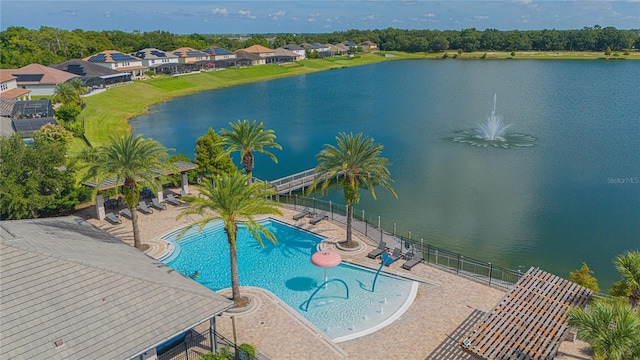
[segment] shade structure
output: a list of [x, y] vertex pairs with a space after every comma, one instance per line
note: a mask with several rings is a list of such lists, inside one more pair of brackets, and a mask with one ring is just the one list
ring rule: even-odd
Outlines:
[[314, 265], [325, 268], [337, 266], [341, 263], [341, 256], [333, 251], [323, 250], [324, 251], [319, 251], [313, 254], [311, 258], [311, 261]]

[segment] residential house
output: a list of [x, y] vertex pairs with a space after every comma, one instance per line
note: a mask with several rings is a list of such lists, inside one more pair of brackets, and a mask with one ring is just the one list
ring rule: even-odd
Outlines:
[[265, 58], [273, 57], [275, 54], [274, 50], [260, 45], [254, 45], [247, 48], [243, 49], [244, 51], [255, 54], [261, 57], [267, 59]]
[[157, 74], [159, 73], [166, 74], [172, 74], [186, 72], [185, 70], [191, 71], [191, 67], [187, 67], [187, 70], [180, 62], [178, 56], [170, 52], [166, 52], [155, 48], [146, 48], [136, 52], [132, 55], [138, 58], [142, 59], [142, 63]]
[[136, 57], [113, 50], [107, 50], [102, 52], [92, 55], [83, 59], [83, 60], [103, 66], [122, 73], [130, 73], [133, 80], [143, 76], [144, 71], [148, 70], [148, 67], [143, 65], [142, 60]]
[[371, 51], [369, 52], [377, 51], [378, 49], [378, 45], [370, 41], [364, 41], [357, 45], [363, 49], [363, 51]]
[[26, 89], [18, 87], [17, 82], [17, 77], [11, 74], [9, 70], [0, 69], [0, 98], [16, 100], [25, 100], [30, 99], [31, 90]]
[[54, 95], [54, 90], [56, 86], [78, 76], [70, 73], [46, 66], [34, 63], [25, 66], [19, 69], [13, 69], [3, 70], [3, 74], [6, 70], [11, 75], [17, 77], [15, 79], [17, 87], [31, 91], [29, 95], [42, 96], [49, 96]]
[[336, 54], [341, 55], [346, 55], [350, 53], [351, 51], [350, 47], [342, 43], [335, 44]]
[[355, 42], [349, 41], [348, 40], [340, 43], [341, 44], [342, 44], [349, 48], [354, 48], [358, 47], [358, 44], [354, 43]]
[[233, 306], [233, 302], [130, 246], [110, 234], [75, 216], [7, 221], [0, 222], [0, 274], [2, 306], [0, 310], [2, 321], [2, 343], [0, 359], [126, 359], [149, 360], [159, 358], [171, 340], [193, 334], [193, 327], [208, 321], [211, 327], [215, 327], [215, 317]]
[[329, 47], [326, 45], [318, 43], [308, 44], [310, 43], [304, 43], [300, 45], [302, 46], [311, 53], [316, 53], [318, 58], [319, 57], [328, 57], [330, 56]]
[[296, 53], [292, 51], [287, 50], [283, 48], [278, 48], [274, 50], [274, 54], [276, 54], [271, 58], [275, 61], [273, 62], [278, 64], [292, 62], [296, 61], [300, 59], [300, 56]]
[[180, 63], [187, 64], [194, 64], [198, 62], [205, 61], [210, 61], [210, 55], [205, 52], [185, 47], [184, 47], [171, 51], [171, 53], [177, 56]]
[[236, 50], [235, 53], [237, 57], [237, 66], [243, 67], [250, 66], [261, 65], [266, 64], [266, 59], [254, 53], [249, 52], [244, 50]]
[[210, 60], [214, 63], [215, 68], [224, 68], [235, 67], [237, 62], [237, 55], [231, 51], [218, 47], [212, 46], [202, 51], [210, 55]]
[[306, 59], [306, 52], [304, 47], [300, 45], [294, 44], [288, 44], [282, 47], [282, 48], [286, 50], [291, 51], [295, 53], [299, 56], [299, 60], [303, 60]]
[[50, 67], [77, 75], [80, 77], [86, 87], [90, 90], [107, 87], [129, 82], [131, 81], [131, 73], [127, 72], [120, 72], [107, 67], [83, 60], [79, 59], [72, 59], [59, 64], [50, 65]]

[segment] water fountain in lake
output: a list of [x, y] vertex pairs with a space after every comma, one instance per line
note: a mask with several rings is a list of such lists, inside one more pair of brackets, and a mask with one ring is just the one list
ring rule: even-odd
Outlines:
[[512, 133], [508, 133], [505, 131], [513, 125], [507, 124], [503, 121], [503, 116], [496, 113], [496, 105], [497, 95], [494, 94], [492, 113], [487, 117], [487, 121], [482, 124], [478, 124], [479, 128], [473, 129], [456, 131], [454, 136], [451, 140], [462, 143], [466, 143], [473, 146], [484, 147], [490, 146], [503, 148], [516, 147], [531, 147], [536, 138], [528, 135]]

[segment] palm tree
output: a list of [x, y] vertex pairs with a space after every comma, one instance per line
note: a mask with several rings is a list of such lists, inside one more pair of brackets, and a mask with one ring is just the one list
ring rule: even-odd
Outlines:
[[636, 309], [631, 308], [626, 302], [622, 302], [617, 299], [594, 300], [587, 308], [576, 307], [570, 308], [568, 314], [569, 324], [577, 327], [579, 337], [589, 342], [594, 351], [594, 359], [598, 360], [603, 359], [613, 360], [632, 359], [637, 359], [640, 354], [640, 312]]
[[318, 161], [316, 169], [316, 177], [309, 190], [313, 191], [319, 183], [322, 191], [326, 190], [331, 181], [337, 177], [342, 185], [344, 198], [347, 206], [347, 232], [346, 247], [352, 247], [352, 231], [353, 205], [358, 203], [360, 199], [359, 189], [363, 188], [371, 191], [372, 197], [376, 199], [375, 187], [380, 185], [387, 189], [397, 198], [397, 194], [391, 186], [392, 180], [390, 176], [390, 172], [387, 167], [390, 163], [387, 158], [380, 157], [384, 146], [375, 143], [372, 137], [363, 137], [361, 133], [354, 136], [353, 133], [340, 133], [337, 137], [337, 147], [327, 144], [316, 157]]
[[123, 191], [127, 207], [131, 210], [134, 240], [134, 245], [138, 250], [142, 248], [136, 210], [139, 201], [141, 186], [156, 190], [159, 186], [153, 178], [158, 175], [157, 170], [175, 171], [174, 165], [168, 161], [167, 149], [157, 142], [150, 139], [145, 139], [140, 135], [135, 136], [131, 134], [122, 137], [110, 139], [110, 143], [93, 150], [85, 150], [80, 155], [80, 159], [86, 164], [87, 172], [86, 179], [97, 179], [98, 187], [106, 178], [116, 178], [117, 183], [124, 182]]
[[282, 146], [275, 142], [276, 136], [273, 130], [269, 129], [264, 129], [263, 123], [255, 120], [251, 122], [246, 119], [244, 120], [238, 120], [234, 123], [229, 123], [231, 130], [227, 129], [221, 129], [222, 144], [226, 148], [225, 153], [228, 154], [232, 152], [240, 152], [240, 156], [242, 161], [244, 170], [249, 177], [250, 182], [254, 166], [254, 159], [253, 150], [262, 153], [268, 156], [276, 163], [278, 162], [277, 158], [269, 151], [265, 148], [274, 148], [282, 151]]
[[79, 95], [76, 89], [72, 84], [68, 82], [64, 82], [59, 84], [54, 87], [54, 92], [53, 101], [64, 104], [79, 104], [80, 99]]
[[231, 270], [232, 299], [238, 306], [242, 306], [244, 300], [240, 295], [236, 247], [236, 240], [238, 229], [238, 224], [243, 224], [252, 235], [263, 246], [261, 234], [274, 243], [278, 243], [273, 233], [253, 219], [253, 215], [276, 214], [282, 214], [276, 203], [266, 198], [274, 193], [269, 184], [257, 182], [246, 186], [249, 176], [236, 171], [230, 174], [224, 174], [215, 178], [215, 183], [204, 182], [201, 187], [199, 196], [185, 196], [183, 199], [191, 204], [190, 208], [183, 210], [177, 218], [193, 214], [201, 215], [202, 219], [184, 228], [179, 234], [178, 239], [189, 229], [197, 225], [200, 232], [205, 225], [212, 221], [222, 220], [229, 245]]
[[615, 259], [614, 263], [618, 271], [623, 276], [621, 282], [624, 287], [629, 292], [629, 301], [632, 307], [635, 308], [640, 304], [640, 251], [629, 251], [623, 255], [619, 256]]

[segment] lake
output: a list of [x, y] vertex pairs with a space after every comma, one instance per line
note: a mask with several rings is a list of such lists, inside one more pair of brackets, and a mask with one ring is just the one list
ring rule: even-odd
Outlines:
[[[464, 255], [514, 269], [536, 266], [564, 277], [587, 261], [604, 290], [618, 277], [611, 261], [625, 250], [640, 248], [640, 77], [640, 62], [625, 61], [533, 60], [402, 60], [316, 73], [198, 93], [153, 106], [150, 113], [131, 120], [134, 130], [192, 158], [196, 139], [212, 127], [217, 131], [235, 119], [257, 119], [276, 132], [284, 151], [274, 151], [280, 162], [276, 164], [264, 156], [256, 156], [255, 177], [271, 180], [316, 166], [315, 156], [326, 143], [334, 144], [338, 132], [362, 132], [384, 145], [383, 156], [389, 157], [398, 200], [380, 188], [377, 202], [364, 193], [358, 208], [381, 218], [385, 228], [396, 221], [398, 233], [421, 239]], [[511, 126], [507, 131], [536, 137], [533, 148], [481, 148], [449, 140], [456, 131], [477, 128], [492, 111], [494, 93], [497, 99], [496, 111]], [[339, 193], [329, 197], [342, 203]]]

